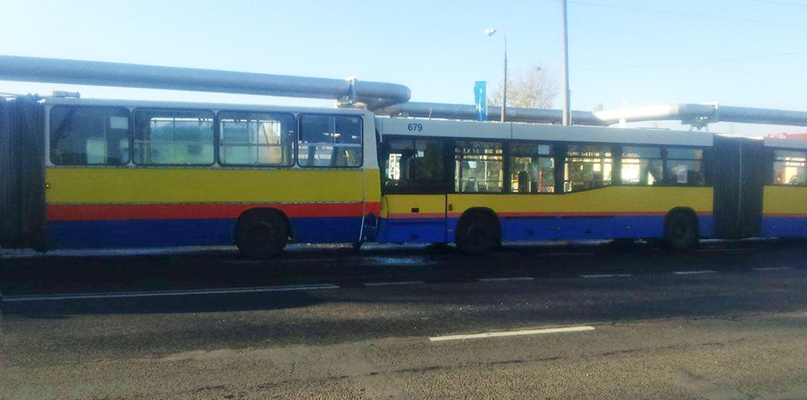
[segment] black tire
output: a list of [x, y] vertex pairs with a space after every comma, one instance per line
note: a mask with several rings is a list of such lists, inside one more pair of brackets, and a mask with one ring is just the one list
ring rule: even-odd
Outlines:
[[239, 219], [236, 227], [235, 238], [236, 245], [243, 254], [251, 258], [269, 258], [277, 255], [282, 252], [288, 240], [288, 232], [285, 218], [280, 214], [276, 212], [267, 210], [255, 210], [244, 213]]
[[680, 212], [672, 212], [668, 217], [665, 225], [664, 238], [664, 242], [667, 247], [674, 250], [685, 250], [694, 249], [697, 245], [699, 241], [699, 234], [698, 230], [697, 217], [693, 214], [689, 212]]
[[489, 253], [500, 245], [500, 229], [496, 218], [487, 213], [481, 212], [472, 212], [461, 217], [457, 225], [456, 232], [456, 243], [458, 247], [462, 252], [473, 255], [481, 255]]

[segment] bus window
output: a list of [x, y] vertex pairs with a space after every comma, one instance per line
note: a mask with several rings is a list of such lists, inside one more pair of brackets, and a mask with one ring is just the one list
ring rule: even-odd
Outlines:
[[665, 183], [681, 185], [704, 185], [704, 176], [702, 168], [703, 150], [690, 148], [667, 148], [666, 153]]
[[564, 192], [570, 192], [597, 188], [610, 185], [612, 177], [612, 156], [611, 149], [606, 146], [596, 146], [570, 145], [567, 149], [564, 174], [565, 178], [564, 185]]
[[134, 162], [139, 165], [212, 165], [214, 161], [214, 149], [213, 116], [211, 111], [158, 110], [136, 110], [134, 116]]
[[360, 167], [362, 163], [362, 123], [360, 117], [352, 116], [304, 115], [300, 117], [300, 128], [298, 148], [298, 164], [303, 167]]
[[446, 189], [446, 181], [443, 154], [444, 145], [442, 141], [434, 140], [388, 139], [386, 146], [386, 150], [384, 158], [383, 187], [385, 193], [416, 194], [445, 193]]
[[294, 117], [290, 114], [277, 114], [238, 112], [220, 112], [219, 117], [219, 160], [222, 165], [245, 166], [293, 166], [293, 133]]
[[621, 175], [621, 184], [626, 185], [648, 185], [661, 184], [663, 180], [663, 164], [661, 148], [657, 147], [634, 147], [626, 146], [622, 148]]
[[503, 189], [503, 168], [502, 143], [471, 141], [457, 141], [455, 149], [455, 193], [501, 193]]
[[508, 161], [511, 175], [510, 182], [510, 189], [511, 193], [550, 193], [554, 192], [554, 161], [551, 155], [551, 147], [548, 145], [542, 145], [530, 143], [513, 143], [510, 147], [510, 151]]
[[51, 110], [50, 129], [50, 161], [56, 165], [124, 165], [130, 162], [129, 142], [129, 114], [126, 108], [56, 106]]
[[805, 152], [796, 151], [774, 150], [774, 180], [773, 184], [778, 185], [804, 185], [807, 180], [807, 173]]

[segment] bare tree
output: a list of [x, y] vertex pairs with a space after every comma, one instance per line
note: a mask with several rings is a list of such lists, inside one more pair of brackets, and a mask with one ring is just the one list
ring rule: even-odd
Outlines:
[[[507, 107], [530, 108], [551, 108], [559, 93], [558, 80], [548, 74], [545, 69], [535, 66], [525, 71], [518, 71], [508, 76], [507, 99]], [[501, 105], [502, 99], [502, 83], [500, 82], [497, 88], [492, 91], [488, 97], [488, 105]]]

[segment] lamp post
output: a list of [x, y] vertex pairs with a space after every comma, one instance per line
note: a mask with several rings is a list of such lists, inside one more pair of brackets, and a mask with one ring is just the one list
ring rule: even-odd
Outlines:
[[[504, 31], [500, 31], [504, 39], [504, 59], [504, 80], [501, 111], [501, 117], [500, 121], [505, 122], [506, 107], [507, 95], [507, 42], [506, 35]], [[494, 35], [498, 31], [492, 28], [488, 28], [484, 30], [485, 35], [490, 36]]]

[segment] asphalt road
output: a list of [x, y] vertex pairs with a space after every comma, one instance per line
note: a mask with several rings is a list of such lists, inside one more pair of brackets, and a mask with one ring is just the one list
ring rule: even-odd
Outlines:
[[[321, 398], [325, 399], [382, 398], [520, 398], [807, 399], [807, 248], [805, 244], [747, 243], [708, 247], [696, 253], [674, 254], [648, 247], [592, 246], [509, 248], [483, 258], [466, 257], [450, 249], [296, 251], [270, 262], [245, 259], [228, 250], [185, 254], [19, 257], [2, 259], [0, 344], [0, 399], [95, 398], [104, 399], [201, 398]], [[545, 333], [546, 328], [572, 328], [571, 332]], [[451, 336], [484, 333], [482, 337]]]

